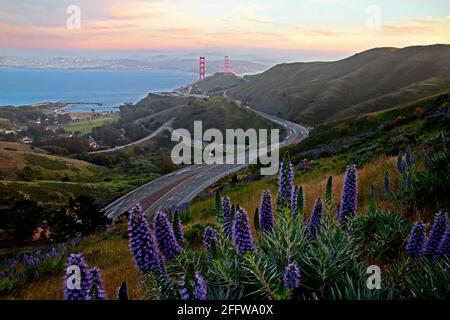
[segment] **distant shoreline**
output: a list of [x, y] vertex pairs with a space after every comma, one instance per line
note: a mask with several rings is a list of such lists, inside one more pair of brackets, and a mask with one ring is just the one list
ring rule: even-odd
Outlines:
[[135, 103], [146, 97], [151, 92], [171, 91], [196, 79], [196, 75], [187, 72], [167, 70], [96, 70], [56, 69], [40, 68], [36, 69], [22, 68], [5, 68], [0, 70], [0, 76], [2, 80], [2, 91], [0, 91], [0, 106], [20, 107], [50, 105], [55, 108], [66, 107], [67, 111], [82, 112], [90, 112], [92, 108], [99, 112], [104, 111], [115, 111], [121, 105], [131, 102]]
[[0, 69], [17, 70], [44, 70], [59, 71], [57, 70], [64, 71], [139, 71], [146, 72], [151, 71], [155, 72], [159, 71], [164, 72], [170, 72], [186, 74], [197, 74], [194, 72], [185, 71], [177, 69], [170, 69], [148, 68], [119, 68], [97, 67], [91, 67], [93, 68], [85, 67], [86, 68], [69, 67], [65, 68], [61, 67], [53, 67], [19, 66], [0, 66]]

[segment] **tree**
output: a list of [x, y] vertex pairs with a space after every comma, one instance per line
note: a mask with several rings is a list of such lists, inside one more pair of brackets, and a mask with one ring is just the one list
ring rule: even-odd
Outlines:
[[82, 195], [78, 197], [70, 200], [70, 209], [76, 217], [77, 221], [77, 227], [78, 231], [85, 235], [91, 234], [98, 230], [104, 229], [106, 225], [110, 223], [110, 219], [107, 218], [101, 211], [101, 207], [94, 199], [89, 196]]
[[22, 200], [16, 202], [10, 211], [9, 222], [9, 227], [14, 229], [14, 235], [13, 237], [17, 245], [23, 245], [25, 241], [30, 240], [35, 230], [37, 225], [42, 219], [42, 210], [36, 202], [28, 200]]

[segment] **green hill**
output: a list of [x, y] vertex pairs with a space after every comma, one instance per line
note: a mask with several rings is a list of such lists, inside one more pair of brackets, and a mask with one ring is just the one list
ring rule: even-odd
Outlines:
[[244, 81], [242, 78], [238, 78], [235, 74], [231, 73], [217, 73], [212, 76], [207, 77], [202, 81], [198, 82], [192, 85], [191, 93], [205, 93], [211, 95], [213, 95], [221, 91], [232, 88], [244, 83]]
[[244, 101], [261, 110], [300, 122], [314, 124], [344, 118], [351, 115], [377, 111], [396, 105], [413, 101], [429, 95], [441, 93], [450, 88], [450, 45], [432, 45], [401, 48], [377, 48], [362, 52], [342, 60], [331, 62], [292, 63], [278, 65], [261, 74], [245, 77], [243, 83], [229, 91], [229, 95]]

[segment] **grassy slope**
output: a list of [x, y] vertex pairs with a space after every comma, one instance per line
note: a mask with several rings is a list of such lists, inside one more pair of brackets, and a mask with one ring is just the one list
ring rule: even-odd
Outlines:
[[98, 168], [95, 166], [83, 161], [51, 155], [44, 150], [20, 143], [0, 141], [0, 169], [4, 173], [12, 175], [6, 178], [15, 178], [15, 170], [21, 170], [26, 166], [31, 166], [38, 167], [41, 172], [41, 178], [45, 180], [56, 180], [61, 178], [65, 175], [72, 176], [79, 176], [81, 181], [83, 176], [84, 176], [88, 179], [95, 176], [98, 172]]
[[[341, 198], [338, 192], [341, 188], [346, 163], [356, 163], [359, 168], [359, 204], [365, 203], [372, 183], [380, 195], [384, 172], [389, 170], [394, 181], [398, 178], [395, 168], [395, 155], [409, 144], [413, 147], [413, 152], [417, 154], [420, 168], [423, 148], [432, 149], [432, 141], [450, 126], [450, 116], [445, 114], [439, 115], [432, 115], [440, 110], [445, 113], [448, 106], [449, 94], [444, 94], [423, 99], [416, 102], [392, 108], [387, 111], [374, 113], [362, 116], [356, 116], [337, 122], [332, 122], [318, 127], [312, 131], [310, 137], [298, 145], [288, 148], [293, 163], [297, 164], [304, 159], [308, 159], [308, 163], [312, 166], [311, 170], [296, 172], [296, 183], [304, 186], [307, 202], [307, 212], [311, 211], [314, 200], [319, 197], [323, 197], [327, 178], [332, 174], [335, 185], [335, 199]], [[275, 195], [277, 191], [277, 177], [271, 177], [232, 188], [227, 192], [234, 203], [238, 203], [252, 213], [259, 203], [262, 190], [269, 189]], [[191, 210], [196, 219], [210, 221], [211, 217], [214, 198], [193, 202]], [[379, 202], [380, 208], [393, 209], [400, 213], [404, 213], [402, 208], [393, 208], [391, 203]], [[418, 107], [426, 111], [423, 117], [414, 116]], [[423, 212], [419, 207], [416, 213], [418, 217], [430, 215], [430, 212]], [[231, 179], [227, 178], [224, 183], [229, 183]]]
[[[63, 203], [70, 197], [75, 197], [81, 195], [89, 195], [101, 199], [113, 197], [129, 190], [158, 176], [155, 166], [146, 162], [137, 162], [135, 170], [123, 173], [120, 168], [108, 168], [91, 164], [84, 161], [58, 156], [50, 155], [44, 150], [20, 143], [8, 142], [0, 142], [0, 171], [2, 175], [0, 182], [0, 206], [10, 206], [14, 199], [21, 199], [27, 197], [38, 202]], [[25, 181], [23, 177], [24, 168], [31, 168], [31, 173]], [[146, 170], [146, 174], [142, 176], [142, 170]], [[148, 173], [149, 169], [153, 174]]]
[[245, 130], [252, 128], [256, 129], [263, 128], [279, 128], [274, 123], [254, 114], [253, 112], [236, 106], [233, 102], [228, 102], [221, 98], [213, 97], [206, 100], [196, 100], [195, 103], [185, 108], [181, 114], [176, 118], [173, 124], [173, 128], [183, 128], [188, 130], [193, 133], [194, 120], [199, 120], [203, 121], [203, 130], [206, 130], [210, 128], [216, 128], [224, 133], [226, 129], [237, 129], [239, 128]]
[[79, 132], [82, 134], [87, 134], [91, 132], [92, 128], [101, 126], [105, 124], [112, 123], [116, 122], [119, 118], [118, 116], [111, 116], [111, 117], [95, 119], [91, 120], [83, 120], [79, 122], [76, 122], [65, 125], [64, 128], [66, 131], [73, 132]]
[[231, 90], [230, 95], [238, 98], [261, 110], [282, 115], [302, 123], [319, 123], [327, 120], [340, 119], [350, 115], [378, 111], [390, 106], [416, 100], [422, 97], [441, 92], [449, 88], [450, 80], [450, 45], [436, 45], [432, 46], [410, 47], [401, 49], [391, 48], [381, 48], [369, 50], [339, 61], [329, 62], [295, 63], [278, 65], [263, 73], [258, 75], [246, 77], [247, 82]]
[[[93, 266], [99, 266], [106, 280], [106, 289], [109, 297], [114, 297], [116, 288], [120, 285], [121, 281], [126, 280], [132, 297], [142, 298], [143, 292], [140, 287], [139, 277], [128, 249], [128, 240], [117, 233], [110, 238], [105, 238], [101, 235], [83, 240], [80, 249], [85, 255], [89, 264]], [[314, 199], [323, 196], [328, 176], [333, 175], [335, 205], [340, 197], [344, 176], [343, 169], [346, 157], [338, 154], [315, 159], [313, 169], [305, 172], [296, 171], [296, 183], [303, 185], [307, 198], [306, 211], [307, 215], [311, 212]], [[372, 183], [378, 191], [381, 190], [383, 173], [388, 169], [391, 173], [391, 182], [394, 186], [398, 178], [396, 167], [396, 160], [394, 156], [386, 156], [383, 152], [373, 153], [371, 158], [358, 168], [359, 186], [358, 200], [359, 204], [358, 214], [362, 214], [366, 211], [367, 197]], [[229, 196], [234, 204], [238, 203], [251, 214], [259, 204], [262, 190], [269, 189], [275, 197], [277, 190], [277, 177], [271, 177], [246, 184], [241, 184], [226, 190], [225, 194]], [[62, 298], [61, 274], [35, 283], [21, 293], [6, 297], [10, 299], [58, 299]], [[197, 200], [191, 206], [192, 222], [184, 226], [185, 232], [191, 229], [194, 224], [213, 222], [213, 197], [203, 200]], [[383, 112], [370, 115], [378, 125], [394, 120], [400, 116], [407, 117], [417, 108], [416, 104], [394, 108], [387, 112]], [[396, 129], [402, 127], [404, 131], [412, 132], [408, 139], [413, 139], [417, 135], [421, 134], [419, 128], [429, 120], [423, 118], [417, 119], [412, 118], [408, 122], [395, 126], [389, 131], [391, 135], [397, 135]], [[331, 138], [327, 141], [326, 136], [337, 136], [333, 129], [345, 121], [328, 124], [320, 128], [311, 136], [313, 147], [315, 139], [324, 139], [324, 144], [336, 142]], [[365, 117], [355, 117], [346, 121], [353, 121], [353, 126], [360, 134], [369, 131], [375, 123], [370, 124]], [[430, 110], [438, 110], [442, 100], [447, 96], [430, 98], [417, 103], [421, 106], [429, 106]], [[378, 198], [377, 207], [402, 213], [402, 209]], [[304, 150], [309, 148], [309, 138], [290, 151], [293, 158]], [[413, 219], [425, 219], [429, 216], [429, 212], [424, 212], [418, 209]], [[434, 135], [444, 127], [437, 126], [428, 133]], [[414, 149], [421, 146], [422, 140], [414, 144]], [[441, 115], [441, 119], [449, 119], [449, 115]], [[359, 148], [367, 148], [367, 145], [359, 145]], [[228, 183], [231, 178], [226, 178], [223, 182]], [[339, 139], [347, 136], [343, 134]], [[423, 160], [419, 156], [419, 163]]]
[[236, 86], [243, 83], [242, 79], [237, 78], [237, 76], [232, 73], [224, 74], [226, 73], [216, 73], [215, 75], [205, 78], [205, 80], [195, 83], [192, 87], [192, 93], [202, 93], [213, 94]]

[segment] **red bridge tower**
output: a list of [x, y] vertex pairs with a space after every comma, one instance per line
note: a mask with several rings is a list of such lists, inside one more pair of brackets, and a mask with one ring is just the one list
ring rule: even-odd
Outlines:
[[227, 56], [225, 56], [224, 61], [224, 67], [223, 72], [226, 73], [230, 73], [229, 57]]
[[199, 66], [199, 76], [200, 80], [204, 80], [206, 75], [206, 60], [204, 56], [202, 56], [200, 57]]

